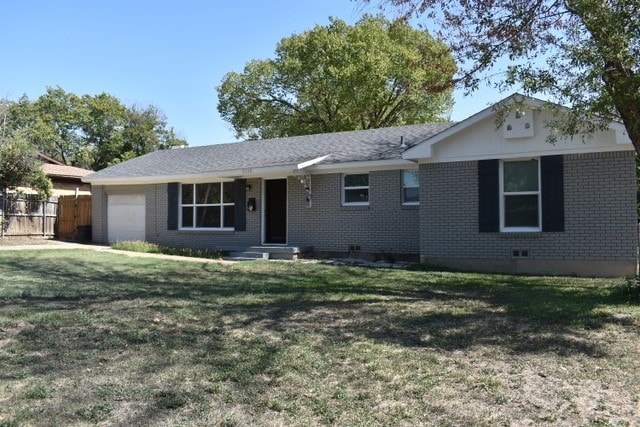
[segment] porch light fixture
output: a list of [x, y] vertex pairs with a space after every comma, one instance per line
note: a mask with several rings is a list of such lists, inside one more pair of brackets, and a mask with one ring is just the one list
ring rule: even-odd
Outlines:
[[306, 200], [307, 206], [309, 209], [312, 205], [312, 201], [311, 180], [311, 175], [309, 174], [297, 174], [296, 177], [303, 186], [306, 193]]
[[247, 210], [250, 212], [252, 212], [256, 210], [256, 198], [249, 198], [247, 202]]

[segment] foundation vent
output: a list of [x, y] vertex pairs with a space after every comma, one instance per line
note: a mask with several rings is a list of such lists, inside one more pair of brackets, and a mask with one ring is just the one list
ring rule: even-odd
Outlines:
[[525, 249], [519, 249], [517, 250], [513, 250], [512, 253], [512, 257], [515, 258], [528, 258], [529, 256], [529, 250]]

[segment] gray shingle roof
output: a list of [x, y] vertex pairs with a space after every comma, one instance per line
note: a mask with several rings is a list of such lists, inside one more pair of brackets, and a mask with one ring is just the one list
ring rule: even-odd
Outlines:
[[[256, 169], [297, 164], [324, 156], [329, 156], [318, 164], [334, 164], [339, 163], [399, 159], [405, 150], [414, 146], [449, 128], [454, 123], [439, 123], [435, 124], [411, 125], [377, 129], [341, 132], [251, 141], [156, 151], [104, 169], [85, 177], [89, 180], [139, 178], [150, 176], [162, 176], [216, 173], [246, 169]], [[405, 147], [400, 146], [402, 136]]]

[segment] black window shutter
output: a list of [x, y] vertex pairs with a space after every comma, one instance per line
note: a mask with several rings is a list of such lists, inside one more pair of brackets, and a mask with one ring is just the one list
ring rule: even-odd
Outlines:
[[178, 216], [179, 202], [178, 198], [179, 196], [179, 192], [178, 183], [172, 182], [174, 183], [168, 183], [167, 190], [168, 209], [167, 230], [178, 230]]
[[491, 160], [482, 160], [478, 162], [478, 179], [479, 203], [478, 207], [479, 219], [479, 232], [499, 232], [499, 160], [493, 159]]
[[246, 179], [236, 179], [233, 183], [234, 189], [233, 187], [235, 205], [234, 212], [234, 227], [236, 231], [246, 231], [246, 207], [245, 209], [246, 201]]
[[542, 231], [547, 232], [564, 232], [564, 192], [563, 169], [563, 155], [555, 155], [541, 157], [541, 185], [542, 219]]

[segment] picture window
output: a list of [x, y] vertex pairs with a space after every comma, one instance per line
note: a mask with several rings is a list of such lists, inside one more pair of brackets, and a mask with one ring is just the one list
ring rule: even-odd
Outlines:
[[220, 182], [216, 183], [182, 184], [180, 199], [181, 229], [233, 229], [234, 225], [234, 213], [235, 205], [233, 187], [233, 182]]

